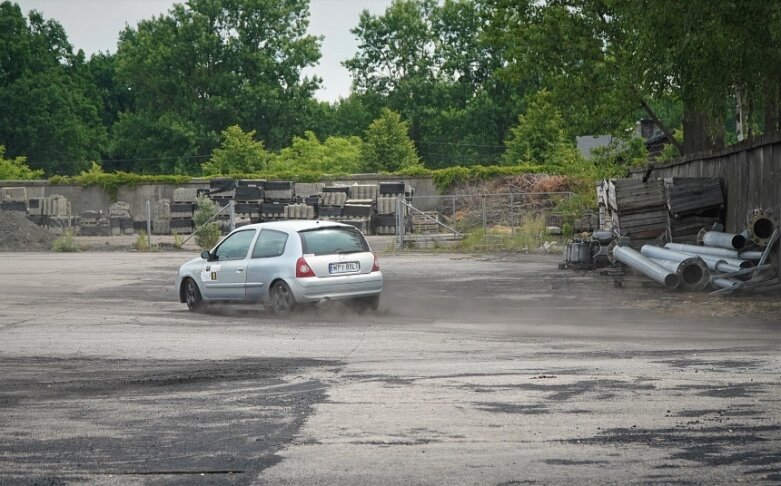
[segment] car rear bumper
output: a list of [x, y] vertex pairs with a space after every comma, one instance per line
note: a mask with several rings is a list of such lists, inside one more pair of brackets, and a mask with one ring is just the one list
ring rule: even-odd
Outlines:
[[336, 300], [371, 296], [381, 294], [383, 287], [383, 278], [381, 272], [373, 272], [368, 274], [323, 278], [304, 278], [292, 279], [289, 285], [298, 303], [309, 303], [327, 299]]

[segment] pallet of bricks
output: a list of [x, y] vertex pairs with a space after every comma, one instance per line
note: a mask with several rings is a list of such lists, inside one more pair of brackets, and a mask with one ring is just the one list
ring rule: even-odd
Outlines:
[[265, 184], [265, 180], [238, 180], [236, 185], [234, 194], [235, 206], [234, 208], [236, 220], [235, 221], [236, 227], [262, 222], [262, 209], [264, 197]]
[[178, 188], [173, 191], [173, 200], [169, 206], [169, 211], [170, 217], [169, 222], [170, 232], [173, 234], [190, 234], [194, 231], [193, 214], [197, 207], [197, 199], [200, 194], [208, 194], [208, 192], [194, 188]]
[[723, 211], [725, 202], [722, 179], [701, 177], [695, 178], [673, 177], [664, 180], [667, 197], [668, 219], [668, 240], [683, 243], [694, 243], [701, 244], [702, 228], [711, 228], [715, 224], [723, 221]]
[[324, 186], [318, 196], [317, 213], [317, 218], [326, 221], [340, 221], [343, 217], [345, 202], [347, 201], [350, 190], [349, 186], [343, 185]]
[[262, 221], [269, 221], [282, 220], [286, 219], [286, 207], [297, 202], [295, 194], [294, 182], [290, 181], [264, 181], [263, 200], [261, 211], [261, 217]]
[[[237, 181], [233, 179], [220, 178], [210, 180], [209, 198], [217, 204], [220, 210], [228, 206], [235, 197], [237, 185]], [[215, 222], [219, 223], [223, 232], [230, 232], [230, 214], [229, 210], [225, 209], [216, 217]]]
[[630, 237], [633, 246], [639, 247], [646, 243], [654, 242], [658, 239], [665, 237], [667, 232], [667, 205], [664, 180], [610, 179], [602, 182], [598, 193], [600, 197], [600, 206], [604, 206], [605, 221], [603, 228], [610, 229], [622, 236]]
[[367, 234], [371, 231], [379, 190], [379, 186], [375, 184], [354, 184], [349, 187], [349, 197], [345, 202], [342, 217], [339, 221], [343, 223], [351, 225], [357, 228], [363, 233]]
[[[396, 234], [396, 229], [398, 224], [397, 207], [397, 199], [405, 197], [406, 192], [406, 187], [404, 182], [381, 182], [379, 185], [379, 195], [377, 199], [377, 210], [374, 219], [374, 230], [375, 234], [386, 235], [391, 235]], [[408, 212], [407, 207], [402, 205], [402, 222], [406, 226]]]

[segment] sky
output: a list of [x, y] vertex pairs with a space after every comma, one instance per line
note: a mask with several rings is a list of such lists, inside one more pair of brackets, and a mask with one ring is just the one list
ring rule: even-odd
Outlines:
[[[115, 52], [119, 32], [127, 25], [135, 27], [138, 21], [166, 13], [174, 3], [185, 3], [183, 0], [16, 0], [25, 15], [31, 10], [39, 10], [46, 19], [53, 18], [62, 24], [75, 51], [82, 48], [87, 56], [99, 51]], [[315, 74], [323, 79], [322, 88], [315, 94], [319, 100], [334, 101], [349, 95], [351, 79], [348, 71], [341, 66], [341, 62], [353, 56], [357, 48], [357, 42], [350, 30], [357, 25], [360, 13], [365, 9], [375, 14], [382, 14], [392, 0], [310, 0], [310, 20], [309, 33], [324, 37], [321, 46], [321, 57], [319, 65], [305, 71], [305, 75]]]

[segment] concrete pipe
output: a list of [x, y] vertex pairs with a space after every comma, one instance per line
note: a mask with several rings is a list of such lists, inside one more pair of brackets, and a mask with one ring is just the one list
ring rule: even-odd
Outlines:
[[748, 217], [746, 226], [749, 236], [754, 243], [760, 246], [766, 246], [773, 233], [778, 226], [777, 220], [770, 211], [755, 210]]
[[668, 288], [677, 288], [680, 282], [678, 275], [660, 266], [630, 247], [616, 246], [613, 250], [613, 256], [619, 261], [642, 273], [658, 283]]
[[735, 234], [712, 231], [707, 231], [703, 237], [703, 244], [710, 247], [713, 247], [740, 250], [745, 246], [746, 242], [745, 237], [739, 234]]
[[650, 258], [653, 262], [674, 273], [679, 276], [681, 288], [691, 291], [698, 291], [702, 290], [708, 285], [710, 276], [707, 266], [699, 257], [688, 257], [679, 262], [656, 258]]
[[678, 252], [689, 253], [700, 255], [705, 255], [714, 256], [722, 258], [729, 258], [738, 259], [738, 252], [734, 250], [704, 246], [676, 243], [665, 243], [665, 248]]

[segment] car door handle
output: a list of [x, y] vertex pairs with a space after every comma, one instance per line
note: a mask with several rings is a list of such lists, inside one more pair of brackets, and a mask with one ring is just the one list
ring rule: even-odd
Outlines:
[[238, 273], [240, 273], [244, 272], [244, 269], [243, 268], [240, 268], [236, 269], [237, 274]]

